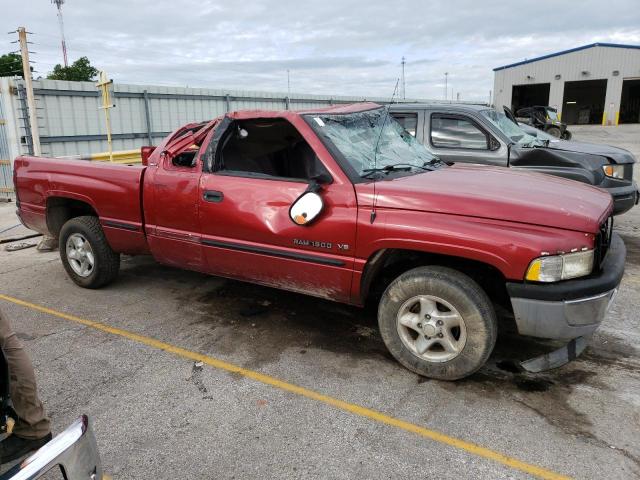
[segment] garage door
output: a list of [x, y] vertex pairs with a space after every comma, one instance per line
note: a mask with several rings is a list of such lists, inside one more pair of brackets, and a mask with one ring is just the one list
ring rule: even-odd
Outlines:
[[640, 79], [624, 79], [623, 83], [619, 119], [619, 123], [640, 123]]
[[514, 85], [512, 88], [512, 103], [511, 108], [513, 112], [516, 112], [522, 108], [534, 106], [549, 106], [550, 83], [542, 83], [540, 84]]
[[606, 78], [605, 79], [592, 80], [565, 82], [562, 115], [562, 121], [568, 124], [601, 124], [603, 120], [607, 82]]

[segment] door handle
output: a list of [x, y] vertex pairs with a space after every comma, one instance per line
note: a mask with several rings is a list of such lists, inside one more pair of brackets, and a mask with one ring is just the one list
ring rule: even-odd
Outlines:
[[210, 191], [205, 191], [203, 195], [203, 199], [208, 202], [211, 202], [218, 203], [222, 201], [224, 197], [223, 193], [218, 191], [212, 191], [208, 190]]

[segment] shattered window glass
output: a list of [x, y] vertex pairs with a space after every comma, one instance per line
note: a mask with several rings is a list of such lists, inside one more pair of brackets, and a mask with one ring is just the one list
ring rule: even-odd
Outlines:
[[543, 146], [542, 142], [537, 140], [534, 136], [530, 135], [523, 130], [511, 120], [503, 113], [492, 109], [481, 110], [481, 114], [485, 117], [495, 126], [512, 140], [523, 146]]
[[392, 166], [400, 165], [408, 167], [416, 167], [417, 172], [427, 165], [435, 164], [440, 161], [421, 143], [398, 123], [383, 107], [379, 109], [340, 115], [326, 115], [320, 114], [312, 116], [318, 132], [328, 137], [360, 176], [364, 176], [372, 169], [381, 169]]
[[392, 115], [399, 124], [408, 132], [413, 136], [416, 137], [417, 127], [417, 114], [394, 113]]

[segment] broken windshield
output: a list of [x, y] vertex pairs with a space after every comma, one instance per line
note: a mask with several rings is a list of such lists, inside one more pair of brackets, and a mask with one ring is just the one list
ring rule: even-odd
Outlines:
[[373, 172], [387, 172], [408, 171], [419, 172], [441, 165], [440, 161], [422, 144], [408, 132], [383, 108], [373, 110], [340, 115], [322, 114], [313, 115], [311, 120], [317, 132], [325, 136], [332, 142], [357, 173], [360, 177], [368, 177]]
[[525, 147], [529, 147], [544, 146], [544, 142], [540, 141], [535, 137], [527, 133], [523, 130], [504, 114], [493, 109], [487, 109], [479, 112], [509, 138], [518, 144]]

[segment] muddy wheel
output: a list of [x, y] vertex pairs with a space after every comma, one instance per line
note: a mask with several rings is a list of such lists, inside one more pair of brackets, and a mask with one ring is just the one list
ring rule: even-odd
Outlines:
[[546, 131], [548, 134], [553, 136], [557, 138], [560, 138], [561, 136], [561, 132], [560, 128], [556, 127], [549, 127]]
[[78, 285], [85, 288], [98, 288], [112, 282], [118, 276], [120, 261], [119, 254], [113, 252], [105, 237], [98, 218], [91, 216], [82, 216], [71, 219], [64, 224], [61, 230], [59, 240], [59, 250], [61, 259], [65, 269], [72, 280]]
[[390, 353], [405, 367], [423, 376], [444, 380], [456, 380], [474, 373], [486, 362], [494, 347], [497, 334], [497, 323], [495, 311], [487, 295], [475, 281], [458, 271], [444, 267], [433, 266], [415, 268], [403, 274], [391, 283], [383, 295], [379, 305], [378, 318], [381, 335]]

